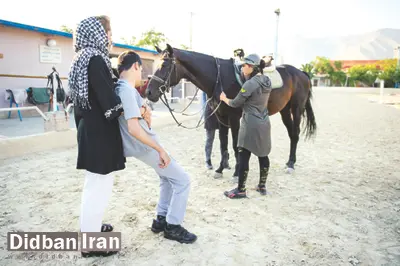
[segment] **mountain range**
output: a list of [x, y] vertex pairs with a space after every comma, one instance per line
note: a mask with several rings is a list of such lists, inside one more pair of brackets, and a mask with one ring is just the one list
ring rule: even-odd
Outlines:
[[332, 60], [377, 60], [397, 57], [397, 53], [393, 49], [400, 46], [400, 29], [394, 29], [386, 28], [362, 34], [343, 36], [320, 38], [305, 38], [298, 36], [293, 37], [288, 43], [281, 44], [281, 52], [278, 51], [278, 55], [281, 54], [284, 58], [276, 63], [280, 64], [282, 63], [294, 65], [298, 67], [313, 60], [318, 56], [326, 57]]

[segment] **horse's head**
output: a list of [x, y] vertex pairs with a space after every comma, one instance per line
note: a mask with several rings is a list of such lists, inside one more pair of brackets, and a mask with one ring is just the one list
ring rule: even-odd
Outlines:
[[166, 48], [163, 52], [160, 48], [156, 47], [157, 52], [161, 54], [161, 61], [160, 65], [151, 78], [146, 89], [146, 96], [150, 101], [157, 102], [162, 94], [169, 91], [170, 87], [174, 86], [178, 84], [181, 78], [178, 70], [174, 55], [174, 50], [168, 43]]

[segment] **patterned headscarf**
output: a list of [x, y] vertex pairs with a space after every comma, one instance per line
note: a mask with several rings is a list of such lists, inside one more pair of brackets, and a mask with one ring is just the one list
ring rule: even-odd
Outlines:
[[78, 24], [76, 32], [75, 49], [76, 54], [71, 66], [69, 74], [69, 85], [71, 97], [75, 106], [79, 106], [82, 110], [90, 110], [91, 108], [88, 98], [88, 68], [90, 59], [94, 56], [101, 55], [109, 68], [112, 77], [113, 74], [109, 57], [109, 50], [108, 52], [109, 43], [107, 35], [102, 25], [96, 17], [90, 17], [85, 19]]

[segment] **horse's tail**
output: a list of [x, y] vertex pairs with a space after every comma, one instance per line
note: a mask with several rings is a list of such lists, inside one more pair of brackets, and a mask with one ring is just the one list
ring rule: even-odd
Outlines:
[[308, 139], [312, 137], [312, 136], [316, 134], [317, 126], [315, 117], [313, 109], [311, 103], [312, 97], [313, 99], [312, 89], [312, 85], [311, 80], [309, 74], [303, 71], [307, 76], [309, 80], [309, 91], [305, 106], [306, 124], [305, 132], [306, 134], [306, 139]]

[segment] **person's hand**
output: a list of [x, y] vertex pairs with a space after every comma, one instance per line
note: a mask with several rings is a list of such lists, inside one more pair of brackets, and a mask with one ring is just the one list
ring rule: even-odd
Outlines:
[[220, 95], [220, 99], [221, 101], [225, 101], [227, 98], [225, 93], [223, 91]]
[[143, 117], [147, 110], [146, 111], [146, 107], [144, 104], [140, 109], [141, 116]]
[[147, 123], [149, 128], [151, 128], [152, 119], [151, 114], [151, 112], [147, 112], [143, 117], [146, 122]]
[[160, 162], [159, 165], [160, 168], [166, 168], [169, 164], [171, 160], [169, 156], [163, 148], [159, 153]]
[[147, 107], [149, 106], [143, 105], [140, 110], [141, 110], [141, 115], [143, 118], [147, 123], [149, 128], [151, 128], [151, 119], [152, 115], [151, 108]]

